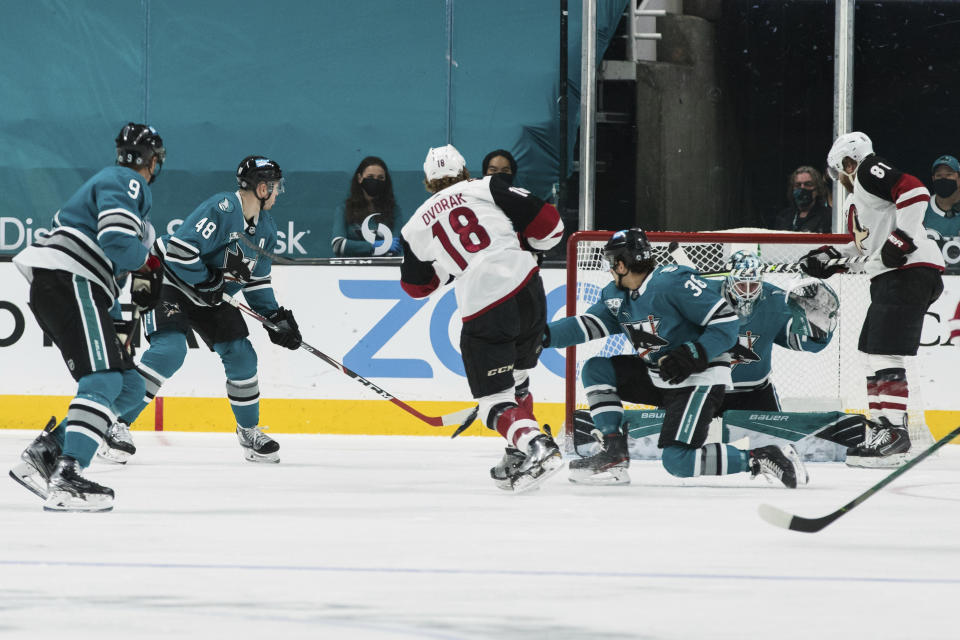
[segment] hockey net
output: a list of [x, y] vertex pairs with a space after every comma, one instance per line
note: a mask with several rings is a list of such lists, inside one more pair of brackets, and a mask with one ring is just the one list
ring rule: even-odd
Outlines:
[[[828, 282], [840, 298], [839, 323], [829, 347], [818, 353], [796, 352], [774, 345], [772, 376], [785, 411], [841, 411], [868, 413], [865, 379], [868, 368], [867, 356], [858, 350], [859, 333], [870, 301], [869, 280], [858, 264], [847, 273], [834, 275]], [[827, 244], [842, 245], [849, 241], [848, 236], [829, 234], [763, 233], [733, 231], [729, 232], [648, 232], [658, 265], [678, 262], [668, 250], [672, 243], [677, 242], [686, 260], [703, 273], [722, 272], [734, 252], [744, 250], [756, 253], [764, 264], [796, 263], [811, 249]], [[599, 299], [600, 292], [612, 279], [603, 257], [603, 248], [612, 231], [583, 231], [571, 235], [567, 251], [567, 316], [582, 314]], [[580, 367], [592, 356], [610, 356], [634, 352], [622, 333], [567, 349], [565, 382], [566, 436], [572, 435], [574, 409], [588, 409], [580, 378]], [[911, 386], [908, 410], [911, 438], [916, 443], [933, 443], [924, 420], [919, 385]], [[785, 289], [803, 275], [795, 273], [766, 273], [763, 280]], [[920, 379], [913, 370], [918, 358], [908, 358], [908, 382]], [[626, 405], [627, 409], [644, 408]]]

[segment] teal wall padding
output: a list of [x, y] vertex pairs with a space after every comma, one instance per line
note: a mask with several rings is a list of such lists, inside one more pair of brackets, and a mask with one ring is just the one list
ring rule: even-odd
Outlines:
[[[168, 160], [154, 188], [153, 222], [160, 233], [215, 191], [235, 188], [234, 171], [241, 158], [253, 152], [275, 158], [287, 173], [287, 192], [274, 210], [281, 232], [299, 234], [287, 256], [329, 257], [332, 213], [347, 194], [349, 176], [364, 155], [381, 155], [390, 167], [399, 203], [408, 216], [424, 199], [422, 161], [428, 147], [450, 141], [459, 147], [476, 175], [485, 152], [498, 146], [513, 150], [520, 160], [521, 184], [547, 197], [558, 178], [556, 105], [559, 45], [559, 3], [554, 0], [492, 0], [481, 3], [464, 0], [370, 0], [351, 2], [285, 0], [269, 3], [240, 0], [35, 0], [5, 4], [0, 27], [0, 253], [13, 253], [24, 247], [29, 233], [47, 225], [54, 212], [85, 179], [113, 160], [112, 140], [125, 121], [147, 121], [159, 129], [168, 150]], [[579, 78], [579, 2], [570, 1], [570, 73]], [[627, 0], [600, 0], [601, 25], [615, 24]], [[577, 98], [571, 90], [573, 144]], [[447, 62], [448, 43], [452, 45], [452, 63]]]

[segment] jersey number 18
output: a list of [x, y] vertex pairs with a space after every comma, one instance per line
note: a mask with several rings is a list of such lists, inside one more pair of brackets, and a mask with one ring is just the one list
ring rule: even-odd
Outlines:
[[[448, 217], [448, 223], [459, 239], [459, 246], [468, 253], [476, 253], [491, 245], [490, 236], [480, 223], [476, 215], [472, 209], [461, 206], [451, 210]], [[451, 257], [461, 270], [466, 269], [468, 263], [453, 243], [443, 227], [438, 221], [431, 228], [432, 233], [440, 242], [444, 249]]]

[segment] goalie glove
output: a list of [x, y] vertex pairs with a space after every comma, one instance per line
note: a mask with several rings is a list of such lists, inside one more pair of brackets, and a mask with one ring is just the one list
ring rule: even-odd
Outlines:
[[894, 231], [890, 234], [881, 248], [881, 260], [884, 266], [890, 268], [897, 268], [905, 264], [907, 260], [907, 255], [917, 250], [917, 248], [910, 235], [900, 229], [894, 229]]
[[131, 278], [131, 299], [142, 312], [153, 309], [159, 302], [163, 279], [163, 272], [162, 263], [156, 255], [150, 253], [141, 269], [132, 273]]
[[704, 348], [697, 342], [687, 342], [660, 358], [658, 363], [661, 379], [670, 384], [678, 384], [688, 378], [691, 374], [705, 371], [709, 363]]
[[792, 317], [789, 327], [788, 343], [794, 350], [802, 350], [801, 342], [804, 337], [813, 341], [822, 344], [828, 343], [838, 323], [839, 309], [839, 299], [835, 291], [822, 280], [806, 279], [798, 282], [786, 291], [786, 303]]
[[834, 264], [828, 266], [828, 261], [841, 259], [842, 255], [835, 247], [828, 245], [825, 245], [813, 250], [804, 255], [799, 264], [802, 271], [808, 275], [821, 279], [825, 279], [837, 273], [842, 273], [848, 271], [847, 267]]
[[271, 342], [288, 349], [295, 350], [301, 346], [302, 338], [298, 325], [291, 311], [280, 306], [279, 308], [267, 316], [268, 320], [280, 330], [275, 330], [265, 325], [262, 326], [267, 330]]

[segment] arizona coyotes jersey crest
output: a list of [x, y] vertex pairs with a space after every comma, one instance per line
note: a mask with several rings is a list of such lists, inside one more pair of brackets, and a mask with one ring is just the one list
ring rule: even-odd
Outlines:
[[[419, 207], [400, 232], [412, 255], [404, 254], [403, 281], [410, 286], [409, 272], [430, 265], [430, 273], [454, 278], [457, 301], [461, 316], [466, 320], [515, 294], [538, 271], [537, 260], [528, 248], [521, 245], [522, 236], [541, 250], [554, 246], [562, 236], [563, 226], [555, 209], [522, 189], [508, 186], [506, 181], [486, 179], [461, 181], [435, 194]], [[407, 291], [414, 295], [429, 290], [410, 287]]]
[[944, 264], [942, 255], [935, 242], [927, 237], [923, 224], [923, 220], [929, 200], [929, 193], [919, 180], [894, 168], [882, 158], [872, 155], [861, 161], [854, 182], [854, 191], [846, 198], [843, 209], [848, 231], [853, 237], [853, 242], [842, 250], [846, 257], [871, 256], [864, 268], [871, 277], [892, 269], [884, 266], [880, 258], [880, 252], [889, 235], [896, 229], [900, 229], [910, 236], [918, 249], [907, 255], [907, 263], [900, 268], [925, 266], [943, 270]]

